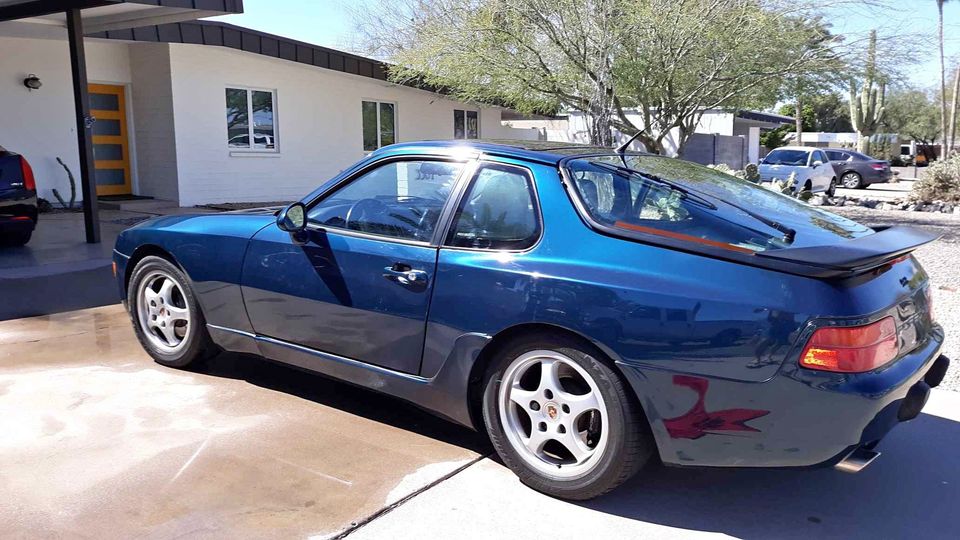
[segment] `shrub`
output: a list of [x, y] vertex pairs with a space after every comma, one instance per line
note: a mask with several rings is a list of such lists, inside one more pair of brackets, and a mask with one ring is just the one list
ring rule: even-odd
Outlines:
[[935, 161], [929, 165], [921, 178], [914, 183], [911, 199], [920, 202], [928, 203], [938, 200], [948, 202], [960, 202], [960, 154], [956, 154], [946, 159]]

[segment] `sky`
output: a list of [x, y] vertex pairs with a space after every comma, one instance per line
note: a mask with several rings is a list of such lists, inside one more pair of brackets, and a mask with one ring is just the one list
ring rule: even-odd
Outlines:
[[[869, 2], [823, 2], [834, 6], [825, 10], [835, 33], [847, 35], [852, 40], [862, 40], [872, 28], [877, 29], [880, 36], [908, 35], [919, 51], [911, 53], [906, 41], [901, 49], [896, 42], [890, 44], [895, 54], [902, 51], [904, 57], [903, 69], [908, 84], [923, 87], [939, 86], [939, 62], [936, 37], [937, 12], [935, 0], [915, 0], [887, 1], [877, 0]], [[340, 50], [351, 50], [355, 48], [352, 6], [361, 5], [389, 7], [390, 1], [383, 0], [244, 0], [244, 13], [215, 18], [225, 22]], [[945, 3], [944, 16], [945, 53], [948, 57], [948, 66], [960, 64], [960, 1], [952, 0]]]

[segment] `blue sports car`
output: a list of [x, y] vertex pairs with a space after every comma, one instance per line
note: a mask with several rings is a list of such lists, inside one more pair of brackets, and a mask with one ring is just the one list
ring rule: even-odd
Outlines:
[[915, 418], [950, 363], [939, 353], [945, 334], [932, 315], [929, 278], [910, 252], [935, 238], [924, 232], [901, 227], [871, 229], [712, 169], [661, 156], [558, 143], [449, 141], [397, 144], [378, 150], [288, 208], [157, 218], [123, 232], [114, 251], [118, 283], [141, 344], [161, 364], [180, 368], [222, 350], [251, 353], [405, 399], [460, 424], [485, 431], [503, 460], [526, 484], [554, 496], [585, 500], [614, 488], [654, 459], [676, 466], [753, 467], [833, 466], [856, 472], [875, 458], [878, 441], [897, 423]]

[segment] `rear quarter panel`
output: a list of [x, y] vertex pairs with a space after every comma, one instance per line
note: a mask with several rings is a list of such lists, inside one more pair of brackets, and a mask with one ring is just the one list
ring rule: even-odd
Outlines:
[[[169, 254], [188, 276], [204, 312], [207, 323], [245, 331], [251, 331], [240, 289], [242, 266], [249, 239], [259, 230], [275, 221], [271, 215], [227, 214], [191, 216], [166, 216], [150, 220], [125, 231], [117, 238], [116, 249], [121, 259], [138, 256], [148, 250], [157, 248]], [[119, 275], [122, 298], [126, 299], [125, 283], [134, 270], [121, 260], [124, 269]]]

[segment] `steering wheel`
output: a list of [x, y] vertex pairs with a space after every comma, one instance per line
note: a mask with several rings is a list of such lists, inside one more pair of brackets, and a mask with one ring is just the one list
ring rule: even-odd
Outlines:
[[354, 203], [347, 212], [345, 219], [344, 227], [348, 229], [369, 232], [365, 226], [365, 221], [373, 216], [386, 213], [388, 210], [387, 206], [381, 201], [376, 199], [369, 198], [362, 199]]

